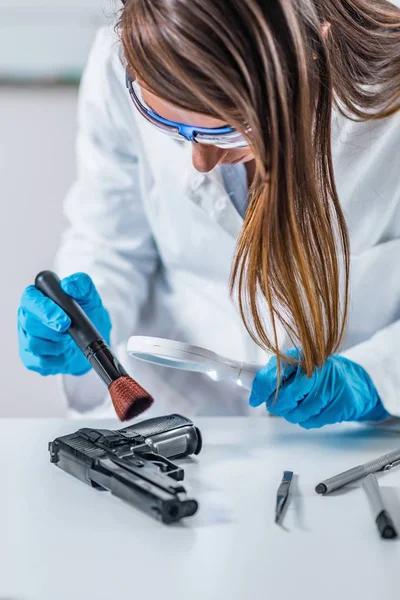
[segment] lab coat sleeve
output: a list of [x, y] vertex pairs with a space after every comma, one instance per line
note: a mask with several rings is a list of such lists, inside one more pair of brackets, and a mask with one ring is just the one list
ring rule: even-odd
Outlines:
[[400, 387], [400, 321], [396, 321], [395, 323], [379, 331], [368, 340], [344, 351], [341, 355], [353, 361], [363, 367], [370, 376], [387, 411], [393, 416], [400, 417], [400, 397], [399, 393]]
[[[124, 71], [119, 59], [117, 37], [107, 28], [98, 33], [81, 83], [78, 112], [77, 161], [77, 179], [65, 201], [65, 212], [69, 225], [58, 252], [56, 263], [59, 274], [63, 277], [78, 271], [86, 272], [91, 276], [111, 317], [112, 325], [112, 344], [114, 348], [126, 340], [135, 327], [140, 309], [148, 296], [150, 280], [158, 265], [158, 255], [142, 202], [144, 180], [147, 184], [146, 191], [151, 192], [151, 177], [135, 123], [129, 94], [125, 86]], [[63, 385], [70, 406], [79, 411], [91, 410], [105, 400], [105, 388], [103, 382], [90, 373], [80, 378], [64, 377]]]

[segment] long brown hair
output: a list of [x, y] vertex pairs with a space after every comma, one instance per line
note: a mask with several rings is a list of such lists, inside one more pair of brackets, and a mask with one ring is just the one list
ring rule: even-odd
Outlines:
[[[124, 53], [130, 70], [157, 95], [182, 108], [220, 118], [245, 134], [254, 151], [256, 162], [256, 174], [251, 190], [251, 199], [237, 247], [232, 274], [232, 292], [237, 290], [242, 318], [250, 334], [258, 344], [283, 358], [278, 346], [277, 321], [282, 324], [294, 344], [302, 349], [304, 370], [308, 375], [339, 348], [345, 327], [348, 303], [349, 265], [349, 243], [347, 227], [335, 187], [331, 148], [331, 121], [333, 105], [352, 119], [382, 119], [400, 109], [400, 10], [385, 0], [174, 0], [125, 0], [119, 24]], [[267, 319], [273, 326], [268, 334]]]

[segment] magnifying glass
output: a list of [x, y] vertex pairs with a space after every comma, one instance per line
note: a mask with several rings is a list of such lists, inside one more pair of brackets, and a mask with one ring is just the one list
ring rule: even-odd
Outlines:
[[159, 338], [139, 336], [135, 336], [128, 338], [127, 351], [131, 356], [144, 361], [172, 368], [194, 372], [203, 373], [215, 381], [224, 380], [229, 380], [246, 389], [251, 390], [255, 375], [265, 366], [251, 362], [243, 362], [223, 357], [206, 349], [181, 342]]

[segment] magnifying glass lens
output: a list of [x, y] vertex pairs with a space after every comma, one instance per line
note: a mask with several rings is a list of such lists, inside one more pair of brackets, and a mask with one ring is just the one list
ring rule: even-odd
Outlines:
[[203, 365], [181, 359], [172, 358], [154, 354], [153, 353], [149, 354], [145, 353], [135, 352], [134, 354], [135, 358], [136, 358], [149, 362], [167, 367], [180, 369], [181, 370], [193, 371], [205, 373], [208, 371], [207, 367]]

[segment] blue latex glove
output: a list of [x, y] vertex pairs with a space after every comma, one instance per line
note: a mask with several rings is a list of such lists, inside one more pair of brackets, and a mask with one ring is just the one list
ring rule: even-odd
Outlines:
[[[274, 356], [257, 375], [254, 382], [249, 402], [253, 407], [266, 403], [267, 410], [272, 414], [284, 417], [287, 421], [297, 424], [306, 429], [316, 428], [345, 421], [380, 421], [389, 416], [382, 403], [370, 377], [361, 366], [341, 356], [333, 355], [325, 363], [321, 369], [315, 369], [312, 375], [309, 379], [299, 367], [286, 362], [282, 364], [281, 381], [277, 398], [275, 399], [277, 380], [277, 360]], [[300, 354], [294, 349], [286, 353], [297, 360]]]
[[[18, 329], [19, 351], [22, 361], [26, 368], [44, 375], [66, 374], [77, 375], [82, 375], [88, 372], [91, 368], [90, 364], [70, 336], [66, 333], [71, 323], [70, 319], [62, 309], [51, 300], [43, 295], [35, 286], [29, 286], [24, 291], [18, 313]], [[111, 322], [107, 311], [104, 307], [100, 297], [90, 277], [84, 273], [77, 273], [62, 280], [61, 285], [62, 289], [76, 300], [108, 344], [110, 340]]]

